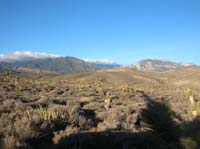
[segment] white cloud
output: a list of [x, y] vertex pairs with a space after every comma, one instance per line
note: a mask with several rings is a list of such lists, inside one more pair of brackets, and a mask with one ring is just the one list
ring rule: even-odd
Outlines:
[[49, 58], [53, 58], [60, 57], [59, 55], [44, 53], [45, 52], [38, 53], [40, 52], [23, 51], [17, 51], [11, 54], [9, 54], [3, 55], [5, 54], [0, 54], [0, 62], [12, 62], [26, 60], [40, 59]]
[[83, 59], [84, 61], [92, 63], [106, 64], [115, 64], [117, 63], [112, 60], [108, 59]]

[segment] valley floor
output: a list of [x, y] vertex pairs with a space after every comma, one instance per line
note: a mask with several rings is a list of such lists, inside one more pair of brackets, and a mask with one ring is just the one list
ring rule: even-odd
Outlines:
[[[69, 75], [63, 75], [47, 76], [39, 78], [13, 75], [9, 76], [0, 75], [0, 144], [1, 148], [29, 148], [33, 149], [44, 148], [55, 148], [92, 149], [97, 148], [101, 149], [105, 148], [122, 149], [170, 149], [175, 148], [194, 149], [200, 146], [200, 126], [199, 128], [200, 120], [198, 116], [200, 108], [199, 85], [200, 75], [199, 71], [184, 70], [180, 70], [176, 72], [158, 73], [147, 73], [123, 69], [114, 69], [110, 70], [103, 70], [98, 72]], [[194, 97], [194, 102], [192, 105], [189, 99], [190, 96]]]

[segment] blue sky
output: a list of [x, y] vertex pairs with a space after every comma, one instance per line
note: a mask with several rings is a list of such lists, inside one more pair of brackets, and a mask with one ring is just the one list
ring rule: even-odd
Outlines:
[[130, 64], [142, 59], [149, 58], [166, 59], [176, 61], [192, 62], [200, 65], [200, 0], [0, 0], [0, 54], [8, 54], [17, 51], [23, 51], [44, 52], [53, 54], [73, 56], [81, 58], [98, 59], [111, 59], [119, 63], [126, 64]]

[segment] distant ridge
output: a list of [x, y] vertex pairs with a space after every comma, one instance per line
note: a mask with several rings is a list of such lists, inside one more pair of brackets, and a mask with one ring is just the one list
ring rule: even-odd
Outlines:
[[96, 66], [94, 67], [97, 67], [99, 69], [109, 69], [117, 67], [121, 67], [122, 65], [115, 63], [99, 63], [91, 62], [89, 63]]
[[0, 62], [0, 67], [4, 68], [17, 69], [19, 68], [17, 67], [23, 68], [21, 67], [28, 68], [37, 69], [51, 71], [59, 73], [75, 73], [84, 72], [93, 71], [97, 69], [95, 66], [80, 59], [72, 57], [66, 56], [67, 57], [49, 58], [39, 59], [22, 61], [10, 62]]
[[131, 65], [130, 67], [139, 71], [150, 71], [163, 72], [177, 69], [187, 67], [195, 66], [194, 64], [188, 63], [179, 63], [173, 62], [166, 60], [150, 59], [146, 59], [141, 61], [140, 61], [135, 64]]
[[123, 66], [111, 60], [105, 59], [93, 59], [95, 60], [91, 59], [82, 59], [85, 61], [96, 66], [98, 69], [109, 69], [117, 67], [120, 67]]

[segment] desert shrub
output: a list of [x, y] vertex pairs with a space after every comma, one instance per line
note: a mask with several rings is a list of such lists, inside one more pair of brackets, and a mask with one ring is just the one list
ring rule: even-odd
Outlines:
[[13, 123], [14, 123], [13, 119], [10, 119], [8, 114], [5, 114], [1, 116], [0, 121], [0, 134], [4, 135], [2, 136], [13, 135], [14, 133], [14, 127]]
[[79, 125], [79, 117], [81, 113], [81, 108], [79, 104], [75, 104], [75, 105], [68, 104], [67, 108], [68, 112], [68, 117], [70, 122], [72, 126], [74, 125], [75, 126]]
[[17, 142], [18, 142], [16, 138], [12, 135], [13, 136], [7, 136], [3, 138], [2, 143], [2, 148], [9, 149], [17, 149]]
[[191, 138], [189, 137], [184, 137], [180, 139], [180, 142], [183, 149], [196, 149], [197, 147], [197, 142]]
[[[17, 110], [17, 108], [16, 106], [13, 110], [16, 112], [7, 113], [3, 113], [1, 116], [0, 121], [0, 133], [2, 137], [2, 144], [3, 148], [9, 149], [12, 148], [16, 148], [16, 144], [19, 142], [24, 143], [24, 141], [29, 139], [35, 136], [34, 134], [36, 129], [31, 127], [32, 123], [32, 120], [28, 119], [24, 111]], [[17, 111], [14, 110], [16, 109]]]
[[72, 126], [80, 127], [80, 129], [88, 129], [92, 126], [90, 125], [93, 125], [91, 121], [91, 120], [86, 117], [88, 115], [86, 114], [85, 114], [84, 110], [81, 109], [81, 107], [80, 103], [69, 102], [67, 106], [68, 118], [68, 120], [71, 126]]
[[28, 110], [25, 112], [25, 116], [32, 122], [30, 123], [34, 123], [36, 125], [41, 124], [43, 120], [41, 118], [37, 113], [36, 111], [32, 110]]
[[19, 140], [23, 142], [30, 140], [37, 137], [38, 135], [38, 130], [34, 122], [28, 118], [27, 117], [23, 117], [20, 119], [16, 120], [15, 124], [14, 122], [14, 127], [16, 135]]
[[12, 109], [13, 107], [14, 109], [15, 101], [11, 99], [9, 100], [4, 100], [1, 104], [0, 111], [1, 111], [0, 115], [3, 113], [9, 113]]

